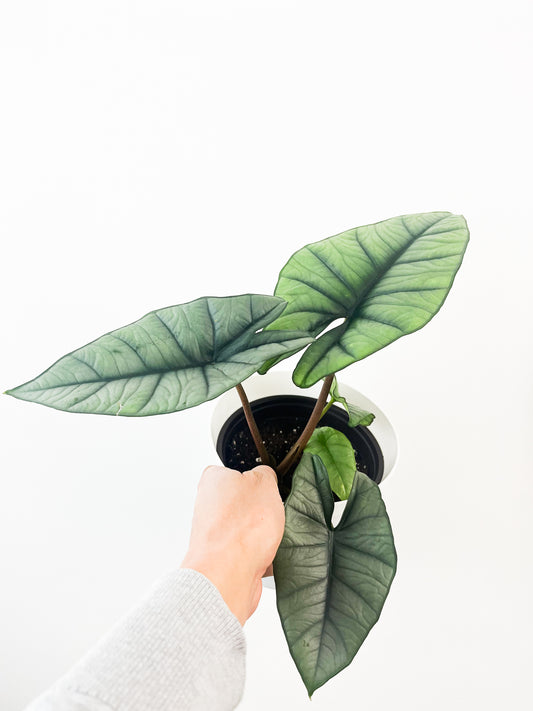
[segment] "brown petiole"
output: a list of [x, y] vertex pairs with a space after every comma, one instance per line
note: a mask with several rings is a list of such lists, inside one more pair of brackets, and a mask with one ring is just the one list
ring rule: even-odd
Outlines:
[[244, 414], [250, 431], [262, 463], [272, 466], [272, 458], [268, 453], [264, 444], [251, 409], [251, 407], [245, 392], [241, 384], [237, 384], [236, 388], [242, 403]]
[[310, 438], [323, 414], [323, 412], [333, 380], [335, 374], [331, 374], [325, 378], [322, 388], [309, 420], [297, 441], [291, 448], [277, 468], [278, 477], [283, 477], [294, 464], [298, 462]]
[[325, 412], [324, 410], [333, 380], [334, 373], [325, 378], [323, 385], [307, 424], [297, 440], [279, 465], [275, 466], [274, 460], [268, 453], [264, 444], [245, 392], [241, 384], [236, 386], [242, 404], [245, 417], [250, 431], [262, 463], [274, 467], [279, 478], [283, 477], [299, 460], [308, 442], [318, 423]]

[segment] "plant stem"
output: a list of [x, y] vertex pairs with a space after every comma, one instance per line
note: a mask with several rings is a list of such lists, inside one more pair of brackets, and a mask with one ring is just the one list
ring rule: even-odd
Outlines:
[[309, 420], [297, 441], [291, 448], [283, 460], [277, 468], [278, 477], [284, 476], [291, 467], [294, 464], [300, 459], [304, 449], [323, 414], [324, 409], [333, 380], [335, 374], [331, 374], [325, 378], [322, 388]]
[[263, 464], [271, 465], [271, 458], [266, 449], [252, 412], [251, 407], [245, 392], [241, 384], [237, 384], [236, 389], [241, 400], [246, 420], [262, 463]]
[[321, 415], [321, 418], [324, 417], [334, 403], [334, 399], [332, 397], [331, 399], [327, 404], [324, 409]]

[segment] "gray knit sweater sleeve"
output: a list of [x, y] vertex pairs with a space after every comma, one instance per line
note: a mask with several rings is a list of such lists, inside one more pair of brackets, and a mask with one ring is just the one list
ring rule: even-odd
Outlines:
[[235, 708], [241, 699], [244, 683], [245, 661], [245, 642], [242, 629], [236, 617], [232, 614], [215, 586], [200, 573], [187, 569], [181, 569], [170, 574], [157, 584], [147, 597], [109, 632], [106, 637], [48, 691], [30, 704], [25, 711], [228, 711]]

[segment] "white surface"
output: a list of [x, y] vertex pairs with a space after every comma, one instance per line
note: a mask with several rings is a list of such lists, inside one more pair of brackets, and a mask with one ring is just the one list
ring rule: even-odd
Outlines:
[[[445, 209], [467, 216], [473, 239], [446, 306], [427, 327], [343, 372], [342, 378], [378, 401], [394, 423], [403, 450], [396, 472], [382, 487], [396, 537], [400, 567], [384, 612], [353, 664], [313, 696], [314, 711], [340, 705], [374, 711], [390, 708], [422, 711], [527, 709], [531, 706], [530, 659], [532, 579], [531, 354], [531, 110], [532, 11], [531, 2], [327, 2], [192, 2], [95, 0], [91, 3], [20, 1], [0, 4], [0, 75], [1, 391], [31, 378], [62, 354], [155, 308], [209, 295], [273, 291], [279, 267], [300, 246], [348, 228], [404, 213]], [[202, 468], [215, 458], [208, 430], [213, 403], [179, 414], [139, 420], [71, 415], [0, 396], [2, 431], [0, 497], [0, 709], [15, 711], [55, 679], [162, 573], [179, 562], [187, 544], [195, 488]], [[309, 701], [284, 643], [272, 596], [265, 596], [246, 628], [249, 649], [246, 693], [241, 710], [309, 709]]]

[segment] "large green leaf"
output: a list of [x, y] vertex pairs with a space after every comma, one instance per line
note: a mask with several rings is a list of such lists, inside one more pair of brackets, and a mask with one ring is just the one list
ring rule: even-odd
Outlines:
[[[446, 212], [436, 212], [402, 216], [350, 230], [304, 247], [293, 255], [281, 271], [275, 294], [288, 301], [287, 309], [269, 328], [302, 329], [317, 335], [340, 317], [345, 321], [325, 333], [307, 348], [296, 367], [293, 377], [295, 383], [301, 387], [309, 387], [327, 375], [336, 372], [384, 347], [400, 337], [420, 329], [439, 311], [450, 289], [468, 243], [469, 235], [465, 218]], [[264, 372], [276, 361], [270, 360], [259, 372]]]
[[380, 615], [396, 570], [396, 555], [390, 523], [377, 485], [360, 472], [356, 472], [352, 489], [341, 520], [336, 528], [332, 527], [333, 498], [329, 487], [327, 471], [319, 457], [305, 453], [294, 475], [292, 490], [286, 502], [286, 522], [284, 536], [274, 562], [274, 570], [278, 610], [290, 651], [310, 695], [349, 664]]
[[60, 359], [37, 378], [7, 392], [18, 398], [73, 412], [128, 416], [140, 416], [170, 413], [194, 406], [216, 397], [253, 374], [266, 359], [308, 344], [312, 340], [307, 333], [280, 331], [258, 331], [279, 315], [285, 307], [285, 301], [279, 297], [249, 294], [229, 297], [206, 297], [181, 305], [168, 307], [151, 312], [132, 324], [111, 332]]
[[352, 487], [356, 466], [355, 453], [352, 445], [348, 438], [341, 432], [331, 427], [319, 427], [314, 430], [304, 451], [319, 456], [327, 470], [331, 489], [342, 501], [348, 498]]

